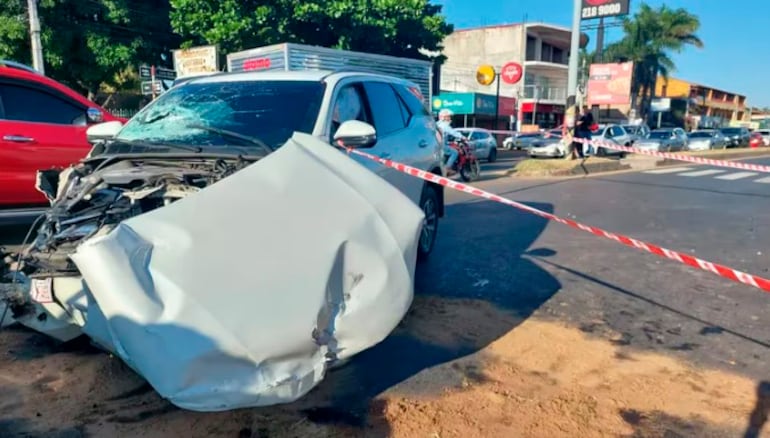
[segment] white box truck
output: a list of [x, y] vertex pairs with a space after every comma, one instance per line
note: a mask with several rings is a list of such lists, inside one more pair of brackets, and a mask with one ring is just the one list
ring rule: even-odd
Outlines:
[[269, 70], [329, 70], [334, 71], [346, 69], [358, 69], [393, 76], [412, 81], [417, 84], [426, 100], [426, 105], [430, 104], [432, 93], [431, 87], [432, 73], [432, 62], [428, 61], [367, 53], [326, 48], [317, 46], [305, 45], [290, 43], [282, 43], [227, 54], [227, 67], [229, 72]]

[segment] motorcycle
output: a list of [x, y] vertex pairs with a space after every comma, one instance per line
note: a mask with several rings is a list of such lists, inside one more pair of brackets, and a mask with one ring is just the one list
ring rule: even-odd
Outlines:
[[[468, 142], [464, 140], [450, 139], [449, 144], [450, 147], [458, 151], [458, 157], [451, 169], [460, 174], [461, 179], [465, 182], [469, 182], [478, 178], [480, 174], [480, 165], [479, 161]], [[449, 156], [445, 154], [445, 161]]]

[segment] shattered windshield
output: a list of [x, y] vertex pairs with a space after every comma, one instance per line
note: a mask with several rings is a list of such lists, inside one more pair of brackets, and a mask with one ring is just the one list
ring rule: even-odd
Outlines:
[[189, 83], [172, 89], [147, 106], [128, 122], [116, 137], [116, 143], [127, 142], [136, 145], [178, 145], [225, 152], [232, 147], [242, 153], [244, 149], [262, 155], [281, 146], [296, 132], [312, 133], [325, 89], [325, 84], [317, 81], [239, 81], [235, 82], [217, 82]]

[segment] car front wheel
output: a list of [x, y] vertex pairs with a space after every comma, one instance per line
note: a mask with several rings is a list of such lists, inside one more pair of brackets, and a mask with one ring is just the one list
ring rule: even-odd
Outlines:
[[497, 150], [494, 146], [490, 151], [488, 157], [488, 162], [493, 163], [491, 162], [495, 162], [497, 158]]
[[425, 184], [421, 197], [419, 206], [425, 215], [423, 225], [418, 244], [418, 260], [423, 261], [427, 259], [431, 253], [433, 249], [437, 235], [439, 219], [439, 197], [435, 187]]

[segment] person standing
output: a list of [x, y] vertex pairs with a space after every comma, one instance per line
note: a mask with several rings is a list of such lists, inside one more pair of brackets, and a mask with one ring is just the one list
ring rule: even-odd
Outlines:
[[[575, 127], [575, 139], [591, 140], [591, 129], [594, 124], [593, 114], [588, 106], [584, 106], [582, 114], [580, 115]], [[575, 142], [574, 149], [579, 157], [580, 158], [585, 158], [583, 148], [584, 143], [580, 142]], [[588, 144], [589, 152], [593, 150], [592, 145]]]

